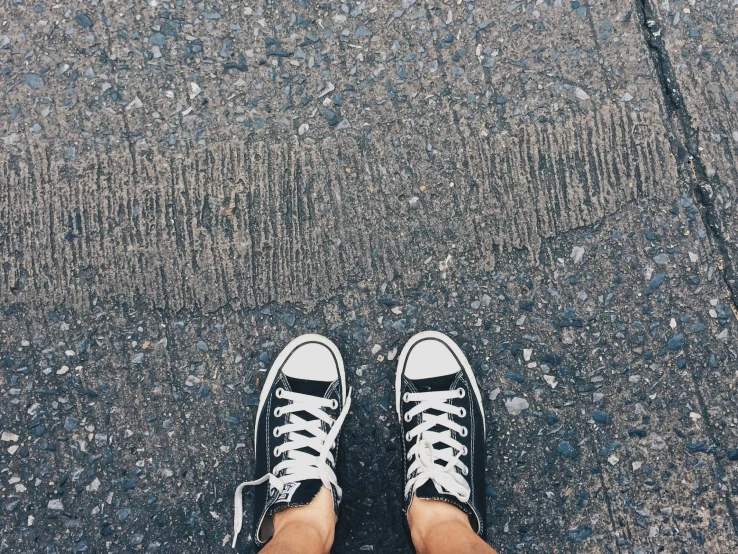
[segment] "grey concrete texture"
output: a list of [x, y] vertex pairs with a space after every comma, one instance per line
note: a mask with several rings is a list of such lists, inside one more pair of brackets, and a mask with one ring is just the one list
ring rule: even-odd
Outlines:
[[[734, 552], [738, 537], [738, 452], [735, 248], [735, 8], [730, 2], [428, 1], [226, 3], [210, 1], [53, 3], [7, 0], [0, 9], [0, 250], [3, 265], [0, 394], [0, 552], [224, 552], [230, 550], [233, 488], [253, 472], [253, 418], [264, 373], [283, 345], [302, 332], [320, 332], [335, 340], [344, 354], [355, 394], [338, 469], [345, 496], [335, 552], [409, 552], [400, 520], [399, 426], [391, 406], [395, 356], [413, 332], [434, 328], [452, 334], [469, 356], [484, 393], [491, 431], [487, 441], [488, 541], [502, 552]], [[249, 521], [237, 551], [252, 552]]]
[[[735, 444], [735, 323], [709, 240], [694, 206], [680, 208], [678, 195], [669, 204], [645, 203], [586, 228], [546, 241], [541, 266], [532, 266], [522, 252], [513, 253], [492, 272], [474, 275], [454, 259], [443, 272], [433, 266], [414, 287], [398, 283], [356, 284], [310, 309], [276, 303], [256, 309], [168, 315], [144, 308], [101, 302], [83, 314], [66, 309], [42, 316], [15, 306], [3, 314], [4, 376], [3, 430], [19, 436], [3, 445], [4, 497], [4, 548], [10, 552], [46, 551], [53, 542], [58, 551], [228, 551], [233, 486], [253, 470], [251, 443], [255, 405], [266, 368], [287, 341], [304, 332], [322, 332], [336, 341], [345, 355], [355, 403], [345, 428], [345, 450], [339, 468], [346, 495], [335, 551], [407, 552], [400, 528], [400, 432], [390, 403], [397, 351], [415, 330], [434, 328], [453, 334], [468, 354], [483, 388], [490, 427], [487, 476], [490, 541], [503, 552], [585, 551], [590, 552], [730, 552], [736, 540], [730, 513], [735, 484], [728, 479], [730, 444]], [[585, 250], [578, 264], [570, 255], [574, 247]]]
[[736, 235], [736, 218], [735, 201], [738, 194], [738, 4], [734, 2], [670, 2], [660, 3], [649, 0], [644, 4], [652, 46], [657, 54], [659, 68], [669, 79], [672, 86], [667, 87], [667, 101], [673, 114], [674, 123], [682, 128], [683, 146], [691, 156], [694, 180], [706, 207], [712, 232], [719, 236], [723, 247], [720, 252], [734, 300], [738, 295], [738, 283], [736, 275], [738, 268], [738, 239]]
[[[314, 300], [357, 278], [405, 276], [430, 256], [440, 260], [457, 248], [477, 258], [480, 268], [493, 267], [499, 254], [526, 247], [535, 261], [543, 238], [595, 221], [637, 199], [663, 196], [664, 188], [676, 175], [654, 70], [632, 7], [624, 2], [598, 10], [543, 3], [537, 6], [413, 5], [404, 12], [392, 3], [352, 8], [318, 4], [252, 11], [240, 6], [189, 4], [173, 11], [158, 7], [123, 13], [99, 5], [96, 10], [49, 7], [58, 24], [25, 3], [13, 4], [7, 32], [5, 143], [0, 172], [10, 185], [4, 192], [6, 240], [2, 250], [9, 289], [29, 299], [66, 299], [86, 306], [96, 297], [116, 294], [176, 310], [193, 303], [208, 309], [235, 302], [247, 305], [273, 300]], [[248, 71], [230, 70], [233, 56], [249, 59]], [[162, 33], [166, 39], [161, 59], [150, 54]]]

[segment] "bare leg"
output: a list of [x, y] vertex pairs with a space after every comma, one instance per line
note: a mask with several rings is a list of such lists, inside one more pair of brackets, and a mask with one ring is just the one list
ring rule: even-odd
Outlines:
[[262, 554], [328, 554], [333, 543], [336, 522], [334, 513], [332, 496], [329, 490], [323, 487], [313, 501], [308, 506], [294, 507], [275, 514], [274, 519], [274, 533], [273, 537], [262, 550]]
[[411, 532], [411, 537], [418, 554], [498, 554], [495, 550], [484, 542], [473, 530], [466, 514], [456, 507], [444, 501], [419, 499], [415, 497], [412, 502], [408, 515], [408, 520]]

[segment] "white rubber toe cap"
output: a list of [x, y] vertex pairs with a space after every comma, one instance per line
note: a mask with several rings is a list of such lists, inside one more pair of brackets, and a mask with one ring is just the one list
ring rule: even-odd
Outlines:
[[443, 340], [434, 337], [421, 340], [414, 344], [408, 354], [405, 362], [404, 375], [410, 380], [424, 379], [455, 374], [462, 370], [462, 367], [450, 348]]
[[297, 346], [290, 354], [281, 369], [284, 375], [288, 377], [325, 382], [333, 382], [339, 378], [339, 371], [336, 359], [328, 346], [320, 342], [307, 342]]

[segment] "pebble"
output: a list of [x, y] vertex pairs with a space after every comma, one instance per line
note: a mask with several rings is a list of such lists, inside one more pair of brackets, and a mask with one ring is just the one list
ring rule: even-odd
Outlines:
[[204, 352], [208, 352], [209, 348], [206, 342], [202, 340], [201, 340], [197, 342], [196, 347], [198, 351]]
[[67, 416], [64, 423], [64, 427], [65, 431], [70, 432], [74, 430], [79, 424], [79, 420], [71, 416]]
[[681, 333], [677, 333], [669, 339], [667, 345], [670, 350], [675, 351], [680, 350], [684, 346], [685, 342], [685, 336]]
[[63, 504], [61, 499], [53, 499], [48, 501], [47, 507], [48, 509], [60, 511], [64, 509]]
[[664, 281], [666, 277], [666, 275], [662, 273], [658, 274], [652, 278], [649, 284], [650, 287], [655, 290], [659, 288], [660, 286]]
[[510, 415], [518, 415], [524, 410], [529, 409], [529, 404], [527, 400], [523, 398], [519, 397], [513, 397], [515, 398], [505, 400], [505, 406], [507, 410]]
[[202, 91], [201, 87], [195, 82], [193, 81], [191, 82], [190, 83], [190, 87], [189, 98], [192, 99], [196, 98]]
[[590, 99], [590, 97], [582, 88], [578, 87], [576, 87], [575, 92], [575, 96], [579, 99], [584, 101]]
[[145, 356], [144, 353], [137, 353], [132, 357], [131, 362], [133, 364], [142, 364], [144, 361]]
[[738, 461], [738, 448], [728, 452], [727, 456], [729, 460], [734, 461]]
[[570, 256], [574, 263], [578, 265], [582, 262], [585, 251], [584, 247], [578, 246], [573, 246]]
[[151, 43], [157, 46], [165, 46], [166, 42], [166, 38], [164, 34], [157, 32], [152, 35], [150, 39]]
[[119, 522], [120, 523], [122, 524], [126, 522], [132, 511], [130, 508], [126, 507], [119, 509], [116, 514]]
[[3, 431], [2, 435], [0, 436], [0, 440], [3, 442], [17, 442], [19, 438], [20, 437], [16, 434], [8, 431]]
[[79, 13], [75, 18], [76, 23], [84, 29], [88, 29], [88, 28], [92, 27], [93, 23], [91, 19], [88, 15], [84, 13]]
[[557, 452], [562, 455], [569, 458], [573, 458], [576, 456], [577, 452], [576, 448], [571, 445], [569, 441], [561, 441], [557, 447]]
[[136, 109], [141, 108], [143, 105], [142, 101], [140, 100], [138, 96], [137, 96], [125, 107], [126, 111], [130, 111]]
[[662, 253], [657, 255], [653, 258], [654, 262], [660, 265], [663, 265], [669, 263], [670, 259], [668, 254]]
[[322, 108], [322, 114], [326, 119], [328, 121], [329, 125], [334, 126], [338, 124], [340, 120], [338, 114], [332, 110], [327, 108]]
[[659, 435], [655, 433], [651, 433], [650, 437], [651, 439], [651, 448], [655, 450], [660, 450], [666, 447], [666, 443], [663, 438]]
[[296, 322], [296, 317], [293, 313], [285, 312], [281, 314], [280, 318], [283, 323], [287, 326], [290, 327], [294, 327], [294, 326]]

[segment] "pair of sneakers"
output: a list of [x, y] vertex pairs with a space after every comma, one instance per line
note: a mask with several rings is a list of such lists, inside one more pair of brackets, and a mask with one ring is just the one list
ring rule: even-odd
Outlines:
[[[260, 397], [255, 426], [256, 474], [263, 476], [256, 480], [242, 483], [235, 489], [234, 548], [242, 525], [242, 493], [245, 486], [255, 486], [254, 511], [254, 543], [260, 548], [273, 537], [273, 515], [285, 509], [310, 504], [323, 486], [332, 493], [334, 510], [337, 516], [342, 494], [336, 474], [336, 461], [341, 428], [351, 404], [342, 357], [334, 343], [320, 335], [306, 334], [290, 342], [276, 359], [268, 374]], [[404, 479], [403, 510], [406, 516], [414, 498], [441, 500], [456, 506], [468, 515], [473, 530], [483, 538], [485, 533], [485, 418], [479, 389], [466, 357], [450, 338], [438, 332], [428, 331], [413, 336], [403, 349], [399, 358], [395, 385], [396, 411], [403, 429]]]

